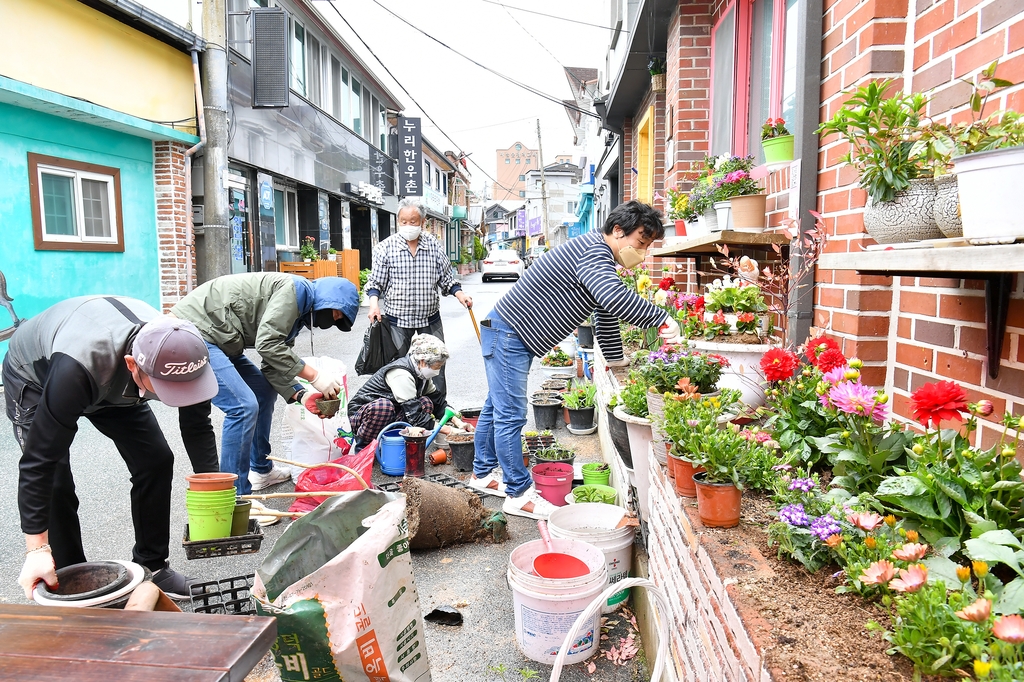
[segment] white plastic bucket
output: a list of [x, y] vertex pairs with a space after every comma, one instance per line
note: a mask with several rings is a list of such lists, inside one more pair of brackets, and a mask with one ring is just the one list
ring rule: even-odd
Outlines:
[[588, 575], [572, 579], [546, 579], [533, 574], [533, 559], [547, 551], [542, 540], [536, 540], [520, 545], [511, 553], [507, 577], [513, 596], [516, 642], [525, 656], [540, 663], [552, 665], [560, 648], [568, 636], [573, 638], [566, 661], [569, 665], [581, 662], [598, 652], [600, 629], [600, 612], [596, 613], [574, 632], [570, 632], [570, 626], [598, 594], [608, 586], [608, 576], [602, 551], [582, 541], [566, 539], [552, 539], [552, 550], [572, 555], [585, 562], [590, 570]]
[[954, 171], [957, 175], [959, 198], [963, 227], [963, 236], [973, 244], [1009, 243], [1024, 236], [1024, 213], [1011, 210], [1007, 207], [1007, 197], [1012, 197], [1024, 182], [1024, 146], [1019, 146], [969, 154], [954, 159]]
[[649, 519], [650, 515], [648, 497], [650, 482], [648, 459], [648, 447], [651, 443], [653, 438], [650, 420], [643, 418], [638, 418], [626, 413], [620, 404], [615, 409], [615, 415], [622, 421], [626, 423], [628, 437], [634, 468], [635, 484], [640, 514], [643, 519]]
[[[633, 527], [616, 528], [626, 511], [618, 506], [600, 503], [579, 503], [558, 509], [550, 515], [548, 525], [552, 538], [575, 539], [581, 540], [603, 551], [610, 585], [629, 577], [635, 531]], [[602, 613], [610, 613], [629, 597], [629, 588], [617, 592], [608, 599], [602, 608]]]

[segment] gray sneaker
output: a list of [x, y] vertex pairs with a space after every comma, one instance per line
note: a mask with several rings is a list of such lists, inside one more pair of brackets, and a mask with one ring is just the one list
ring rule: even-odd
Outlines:
[[169, 597], [175, 600], [188, 600], [191, 596], [189, 587], [199, 580], [185, 576], [168, 567], [154, 573], [151, 581]]
[[252, 491], [258, 491], [289, 480], [291, 477], [290, 473], [281, 468], [275, 466], [268, 472], [262, 474], [251, 470], [248, 477]]

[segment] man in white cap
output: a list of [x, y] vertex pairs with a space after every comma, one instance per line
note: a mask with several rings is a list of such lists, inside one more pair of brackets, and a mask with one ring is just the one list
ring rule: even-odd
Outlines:
[[69, 462], [70, 450], [81, 416], [87, 419], [103, 434], [113, 440], [131, 475], [131, 505], [135, 536], [132, 560], [154, 571], [153, 582], [172, 598], [187, 599], [189, 579], [168, 567], [171, 488], [174, 457], [148, 404], [150, 398], [178, 408], [183, 440], [197, 473], [218, 470], [216, 442], [191, 425], [208, 418], [208, 404], [218, 389], [204, 341], [193, 324], [161, 315], [147, 303], [127, 297], [85, 296], [62, 301], [22, 324], [12, 337], [2, 368], [7, 413], [21, 450], [18, 503], [27, 552], [19, 580], [28, 599], [40, 579], [53, 589], [57, 587], [56, 569], [86, 561], [78, 515], [78, 502]]

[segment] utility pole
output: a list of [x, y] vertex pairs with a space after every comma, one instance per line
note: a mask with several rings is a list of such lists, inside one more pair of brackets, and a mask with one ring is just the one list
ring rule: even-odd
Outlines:
[[541, 180], [542, 218], [543, 233], [545, 244], [545, 248], [550, 249], [548, 223], [548, 199], [542, 147], [540, 120], [537, 120], [538, 151]]
[[227, 37], [226, 26], [227, 16], [225, 0], [204, 0], [202, 8], [203, 35], [208, 44], [203, 59], [204, 112], [199, 112], [206, 120], [207, 142], [204, 152], [204, 212], [203, 241], [205, 256], [205, 272], [201, 274], [200, 282], [231, 273], [231, 244], [230, 211], [226, 186], [228, 166], [227, 149], [228, 143], [227, 106], [227, 62], [226, 55]]

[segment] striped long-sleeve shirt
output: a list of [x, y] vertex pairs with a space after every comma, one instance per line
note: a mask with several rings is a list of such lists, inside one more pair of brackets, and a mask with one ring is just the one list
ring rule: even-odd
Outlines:
[[602, 233], [595, 231], [575, 238], [545, 254], [527, 269], [523, 277], [496, 305], [497, 312], [518, 334], [526, 347], [536, 356], [543, 356], [567, 336], [591, 314], [594, 318], [595, 335], [606, 360], [619, 360], [624, 356], [618, 321], [622, 319], [644, 329], [661, 325], [667, 316], [666, 312], [630, 291], [617, 276], [615, 261]]

